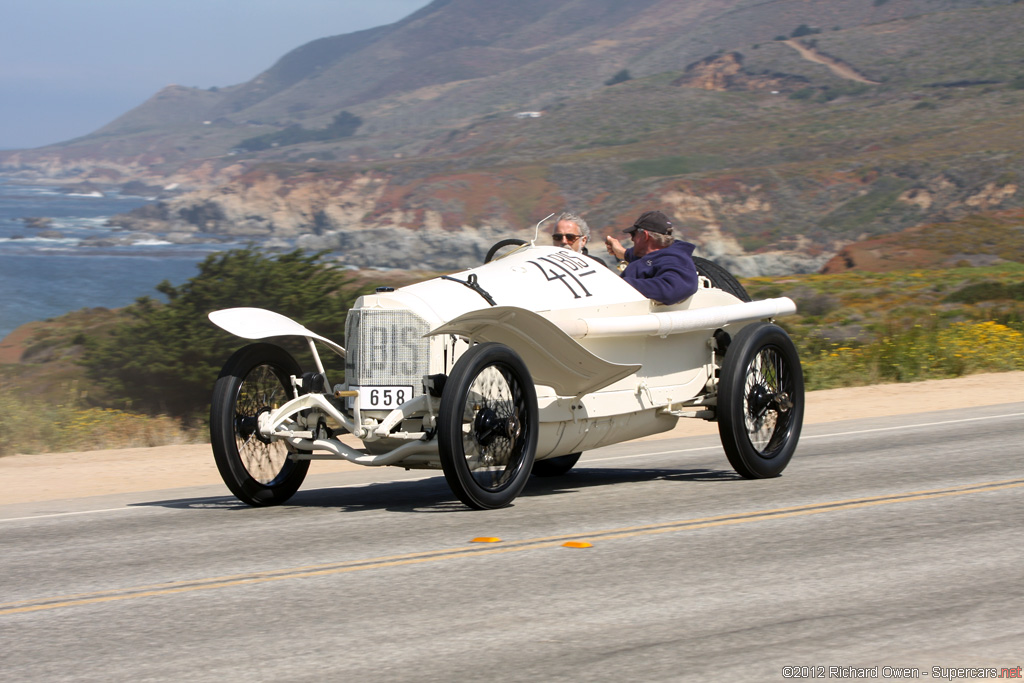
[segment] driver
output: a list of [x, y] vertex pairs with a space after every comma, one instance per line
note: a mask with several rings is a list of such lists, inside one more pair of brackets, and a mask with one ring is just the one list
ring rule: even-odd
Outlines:
[[619, 240], [609, 235], [605, 238], [608, 253], [628, 264], [621, 276], [646, 297], [659, 303], [668, 305], [680, 302], [692, 296], [697, 291], [697, 273], [692, 257], [695, 245], [672, 238], [673, 226], [671, 220], [660, 211], [649, 211], [644, 213], [625, 231], [633, 241], [633, 246], [627, 250]]

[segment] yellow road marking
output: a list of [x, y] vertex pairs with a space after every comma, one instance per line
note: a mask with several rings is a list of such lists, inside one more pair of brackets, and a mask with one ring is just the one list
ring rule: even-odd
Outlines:
[[[562, 546], [567, 541], [577, 542], [581, 535], [577, 533], [506, 542], [499, 547], [481, 545], [299, 567], [185, 581], [172, 582], [14, 602], [0, 603], [0, 616], [124, 600], [263, 583], [449, 560], [482, 555], [490, 555]], [[1013, 479], [938, 489], [908, 492], [725, 515], [604, 530], [585, 535], [589, 539], [609, 540], [788, 518], [885, 505], [1004, 490], [1024, 486], [1024, 479]]]

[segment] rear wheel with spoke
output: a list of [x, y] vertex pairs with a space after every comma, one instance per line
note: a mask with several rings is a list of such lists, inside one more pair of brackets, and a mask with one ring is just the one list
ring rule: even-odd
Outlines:
[[801, 366], [795, 347], [784, 330], [774, 324], [754, 323], [743, 328], [732, 341], [723, 363], [718, 393], [718, 423], [721, 440], [729, 462], [740, 475], [746, 478], [764, 478], [778, 476], [789, 463], [798, 443], [804, 411], [804, 386]]
[[309, 460], [293, 460], [289, 456], [291, 452], [284, 442], [271, 440], [258, 433], [259, 416], [271, 411], [292, 398], [290, 376], [301, 376], [299, 365], [285, 350], [272, 344], [260, 343], [244, 347], [231, 356], [225, 365], [214, 387], [210, 420], [211, 442], [217, 467], [225, 483], [235, 496], [249, 505], [265, 506], [283, 503], [297, 491], [309, 469]]
[[509, 505], [521, 491], [530, 475], [537, 444], [538, 411], [535, 387], [524, 363], [512, 349], [496, 342], [473, 346], [459, 359], [445, 385], [441, 401], [438, 430], [441, 463], [447, 482], [457, 497], [468, 506], [478, 509], [493, 509]]

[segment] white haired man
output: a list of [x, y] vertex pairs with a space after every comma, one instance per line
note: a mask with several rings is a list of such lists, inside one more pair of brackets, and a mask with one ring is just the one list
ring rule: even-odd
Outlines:
[[564, 247], [582, 253], [586, 254], [586, 246], [590, 236], [590, 228], [583, 218], [573, 212], [563, 212], [558, 218], [552, 233], [552, 239], [554, 246]]

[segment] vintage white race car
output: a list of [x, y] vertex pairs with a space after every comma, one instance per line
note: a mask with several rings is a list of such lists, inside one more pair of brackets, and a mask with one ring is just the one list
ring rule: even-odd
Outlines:
[[[316, 365], [305, 372], [285, 349], [263, 342], [243, 347], [228, 360], [214, 388], [211, 413], [211, 438], [216, 463], [227, 486], [241, 501], [258, 506], [282, 503], [297, 491], [313, 458], [339, 458], [363, 465], [442, 469], [454, 494], [471, 508], [486, 509], [509, 505], [521, 491], [532, 473], [543, 477], [567, 473], [583, 451], [671, 430], [681, 416], [716, 421], [729, 463], [744, 478], [774, 477], [786, 467], [798, 443], [804, 409], [803, 376], [797, 352], [788, 334], [771, 320], [797, 310], [790, 298], [751, 301], [735, 278], [709, 261], [696, 259], [700, 288], [689, 300], [668, 307], [651, 302], [602, 262], [566, 249], [528, 243], [475, 268], [397, 289], [383, 287], [357, 300], [347, 317], [344, 347], [279, 314], [256, 308], [234, 308], [209, 313], [212, 322], [246, 340], [295, 335], [306, 339]], [[319, 343], [346, 359], [344, 382], [332, 385], [316, 348]]]

